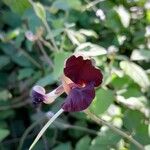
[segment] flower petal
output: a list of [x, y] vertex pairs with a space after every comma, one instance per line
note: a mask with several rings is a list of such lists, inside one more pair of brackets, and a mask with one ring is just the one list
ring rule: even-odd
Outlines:
[[81, 111], [86, 109], [91, 103], [95, 96], [94, 83], [91, 83], [82, 88], [77, 87], [72, 89], [66, 99], [62, 106], [62, 107], [64, 110], [65, 111], [70, 112]]
[[87, 84], [91, 82], [94, 82], [94, 86], [96, 87], [100, 85], [102, 82], [102, 80], [103, 76], [100, 70], [96, 68], [92, 65], [92, 61], [88, 59], [86, 60], [84, 60], [82, 56], [76, 57], [74, 55], [72, 56], [71, 57], [67, 59], [65, 69], [64, 67], [64, 72], [65, 76], [66, 76], [71, 79], [74, 83], [82, 85], [83, 84]]

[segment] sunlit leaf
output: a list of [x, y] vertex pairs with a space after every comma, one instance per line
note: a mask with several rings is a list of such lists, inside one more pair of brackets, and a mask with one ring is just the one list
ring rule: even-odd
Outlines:
[[93, 44], [89, 42], [81, 44], [76, 48], [75, 52], [79, 55], [90, 56], [96, 56], [103, 55], [107, 54], [107, 53], [106, 49], [101, 46], [94, 44]]
[[136, 64], [132, 62], [126, 61], [122, 61], [120, 64], [120, 66], [129, 77], [130, 75], [130, 79], [131, 78], [141, 87], [146, 90], [149, 88], [150, 84], [149, 78], [148, 77], [143, 68]]
[[120, 18], [121, 22], [126, 29], [129, 25], [130, 23], [130, 15], [128, 11], [121, 5], [122, 6], [116, 7], [116, 10]]
[[42, 4], [38, 2], [37, 3], [33, 3], [33, 7], [37, 16], [44, 22], [45, 22], [46, 18], [46, 12]]
[[140, 60], [144, 61], [142, 60], [149, 61], [150, 61], [150, 51], [148, 50], [143, 49], [137, 50], [139, 49], [135, 50], [134, 50], [131, 55], [131, 60], [138, 61], [142, 61]]
[[10, 7], [13, 12], [14, 10], [14, 12], [19, 14], [19, 15], [24, 13], [26, 9], [30, 8], [31, 6], [28, 0], [3, 0], [4, 3]]

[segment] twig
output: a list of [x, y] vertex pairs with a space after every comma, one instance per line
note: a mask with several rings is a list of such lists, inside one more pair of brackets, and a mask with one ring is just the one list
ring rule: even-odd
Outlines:
[[44, 47], [45, 46], [52, 51], [49, 52], [54, 51], [53, 49], [54, 49], [52, 45], [50, 44], [51, 43], [45, 40], [43, 40], [45, 39], [41, 37], [41, 38], [38, 39], [43, 43]]
[[98, 117], [92, 113], [88, 110], [86, 110], [85, 113], [95, 122], [100, 125], [104, 125], [108, 127], [115, 132], [128, 140], [132, 143], [140, 150], [144, 150], [144, 146], [130, 136], [118, 128], [107, 122]]
[[43, 122], [47, 119], [46, 118], [42, 118], [32, 124], [27, 128], [23, 134], [19, 143], [18, 149], [16, 150], [21, 150], [23, 146], [25, 140], [27, 136], [36, 126], [42, 122]]
[[[48, 24], [47, 20], [46, 19], [42, 20], [44, 19], [40, 20], [42, 21], [48, 33], [48, 36], [50, 36], [50, 40], [53, 45], [53, 46], [56, 51], [60, 51], [59, 50], [56, 44], [55, 40], [53, 36], [52, 31], [49, 25]], [[34, 8], [34, 2], [32, 0], [28, 0], [31, 4]]]
[[59, 50], [57, 46], [54, 38], [52, 33], [51, 29], [46, 20], [42, 22], [44, 23], [42, 24], [44, 24], [49, 36], [50, 36], [50, 39], [56, 51], [60, 51]]
[[41, 42], [42, 41], [37, 41], [37, 43], [40, 49], [43, 54], [43, 55], [45, 58], [45, 59], [49, 65], [50, 67], [54, 68], [54, 65], [50, 59], [45, 51], [43, 46]]
[[[17, 150], [21, 150], [25, 140], [27, 136], [35, 127], [41, 123], [42, 123], [48, 120], [49, 119], [51, 118], [47, 116], [44, 116], [44, 117], [38, 120], [32, 124], [27, 128], [22, 136]], [[54, 123], [56, 126], [59, 122], [59, 124], [62, 124], [60, 125], [67, 129], [69, 128], [72, 129], [81, 131], [86, 132], [90, 134], [97, 135], [97, 136], [99, 135], [97, 131], [83, 127], [79, 126], [72, 125], [60, 122], [61, 121], [56, 120]]]
[[97, 135], [98, 137], [99, 133], [97, 131], [83, 127], [74, 125], [66, 124], [61, 122], [55, 121], [58, 123], [59, 123], [66, 128], [68, 128], [81, 131], [86, 132], [90, 134]]
[[27, 99], [26, 101], [24, 101], [12, 104], [4, 106], [0, 106], [0, 111], [2, 111], [13, 108], [13, 109], [21, 107], [26, 105], [30, 103], [29, 99], [28, 101]]

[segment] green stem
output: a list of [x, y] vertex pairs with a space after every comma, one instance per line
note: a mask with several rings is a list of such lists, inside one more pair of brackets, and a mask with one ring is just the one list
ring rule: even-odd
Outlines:
[[50, 67], [54, 68], [54, 65], [46, 52], [41, 42], [42, 41], [37, 41], [37, 43], [45, 59], [49, 65]]
[[43, 21], [44, 24], [49, 36], [50, 36], [50, 39], [56, 51], [60, 51], [59, 50], [57, 46], [54, 38], [50, 27], [47, 22], [48, 21]]
[[35, 122], [28, 127], [23, 134], [19, 143], [18, 149], [16, 150], [22, 150], [23, 145], [25, 140], [27, 136], [36, 126], [42, 122], [46, 121], [48, 119], [45, 117]]
[[37, 136], [29, 148], [29, 150], [32, 150], [35, 145], [39, 140], [48, 128], [57, 118], [57, 117], [61, 115], [64, 111], [65, 110], [61, 109], [47, 122], [38, 134]]
[[111, 130], [125, 138], [135, 145], [139, 150], [144, 150], [144, 146], [130, 136], [118, 128], [107, 122], [98, 117], [92, 113], [88, 110], [86, 110], [85, 113], [95, 122], [100, 125], [104, 125], [110, 128]]

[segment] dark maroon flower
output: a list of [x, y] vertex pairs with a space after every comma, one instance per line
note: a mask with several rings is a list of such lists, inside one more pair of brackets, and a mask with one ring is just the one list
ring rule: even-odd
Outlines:
[[[102, 82], [103, 76], [100, 70], [94, 67], [91, 60], [88, 59], [84, 60], [82, 56], [76, 57], [74, 55], [67, 59], [66, 64], [64, 70], [64, 75], [63, 81], [64, 89], [65, 91], [68, 95], [62, 107], [65, 111], [73, 112], [76, 111], [81, 111], [86, 109], [91, 103], [95, 96], [95, 91], [94, 87], [95, 87], [99, 86]], [[69, 80], [69, 84], [68, 82]]]
[[68, 95], [65, 101], [62, 106], [63, 110], [65, 111], [72, 112], [85, 110], [91, 103], [95, 96], [95, 87], [98, 87], [102, 82], [103, 76], [100, 70], [94, 66], [92, 60], [88, 59], [85, 59], [81, 56], [77, 57], [73, 55], [66, 60], [66, 63], [64, 69], [64, 74], [62, 78], [62, 85], [60, 86], [56, 89], [51, 92], [46, 94], [45, 90], [43, 87], [39, 86], [35, 86], [32, 91], [32, 96], [33, 102], [36, 106], [42, 102], [49, 104], [51, 103], [59, 96], [64, 92]]

